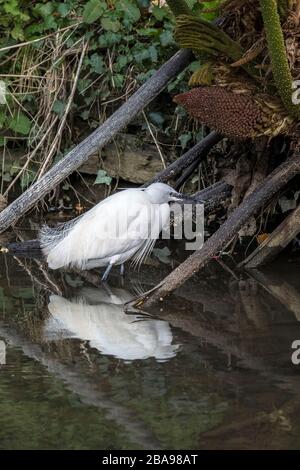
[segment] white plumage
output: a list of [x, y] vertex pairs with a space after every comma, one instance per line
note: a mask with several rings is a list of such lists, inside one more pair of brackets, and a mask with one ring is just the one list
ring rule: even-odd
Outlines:
[[39, 236], [41, 245], [49, 266], [52, 270], [67, 266], [74, 266], [84, 270], [102, 266], [107, 267], [102, 280], [106, 279], [112, 266], [122, 264], [133, 256], [135, 264], [139, 265], [151, 251], [163, 227], [168, 224], [170, 213], [169, 203], [185, 198], [164, 183], [155, 183], [146, 188], [128, 189], [113, 195], [100, 202], [93, 208], [81, 216], [56, 228], [42, 227]]
[[84, 288], [79, 293], [78, 297], [70, 300], [56, 295], [51, 295], [48, 308], [51, 315], [44, 328], [44, 338], [50, 340], [68, 338], [77, 338], [89, 341], [91, 347], [96, 348], [102, 353], [126, 360], [144, 359], [153, 357], [160, 361], [166, 360], [176, 355], [179, 345], [172, 345], [172, 334], [169, 324], [163, 321], [149, 318], [144, 319], [139, 315], [126, 315], [123, 310], [123, 303], [129, 300], [132, 296], [126, 291], [122, 289], [113, 289], [110, 295], [102, 288]]
[[4, 341], [0, 340], [0, 365], [5, 365], [6, 363], [6, 345]]

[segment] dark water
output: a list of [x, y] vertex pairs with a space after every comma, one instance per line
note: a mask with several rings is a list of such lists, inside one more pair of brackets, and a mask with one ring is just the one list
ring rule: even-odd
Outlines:
[[234, 276], [214, 267], [190, 282], [156, 312], [159, 316], [123, 313], [122, 303], [138, 292], [148, 289], [167, 273], [156, 267], [146, 267], [138, 274], [127, 274], [124, 287], [115, 278], [109, 288], [97, 287], [98, 278], [83, 279], [75, 274], [47, 272], [39, 261], [14, 258], [0, 254], [0, 449], [147, 449], [300, 448], [300, 365], [292, 365], [292, 341], [300, 338], [300, 264], [296, 262], [276, 265], [267, 271]]

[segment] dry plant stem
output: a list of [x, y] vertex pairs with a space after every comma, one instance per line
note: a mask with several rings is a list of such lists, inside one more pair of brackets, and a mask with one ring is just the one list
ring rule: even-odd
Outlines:
[[27, 159], [25, 163], [21, 169], [9, 185], [6, 190], [3, 196], [7, 196], [9, 192], [27, 168], [30, 162], [36, 154], [37, 152], [42, 146], [44, 142], [49, 135], [53, 127], [57, 121], [58, 120], [58, 116], [56, 116], [41, 139], [38, 144], [31, 153]]
[[[45, 270], [42, 271], [44, 275], [46, 278], [46, 284], [44, 283], [34, 275], [26, 264], [26, 262], [24, 262], [17, 257], [18, 256], [13, 256], [13, 257], [20, 267], [24, 269], [31, 279], [33, 283], [35, 283], [43, 288], [46, 292], [48, 291], [53, 292], [53, 289], [58, 295], [62, 295], [62, 292], [60, 288], [55, 284], [50, 279], [48, 275]], [[41, 264], [37, 263], [40, 268]], [[49, 283], [50, 285], [52, 287], [49, 287]]]
[[245, 224], [249, 218], [257, 212], [262, 207], [292, 178], [300, 171], [300, 159], [298, 155], [283, 163], [266, 178], [256, 189], [256, 191], [249, 195], [233, 212], [226, 221], [204, 244], [202, 248], [190, 256], [177, 268], [168, 275], [146, 298], [142, 297], [135, 302], [135, 305], [147, 307], [164, 298], [181, 285], [202, 268], [228, 244]]
[[75, 28], [79, 25], [83, 23], [82, 22], [78, 22], [63, 28], [62, 28], [49, 34], [33, 40], [25, 42], [15, 44], [1, 48], [0, 47], [0, 52], [4, 52], [12, 49], [16, 49], [42, 41], [59, 33], [65, 31], [69, 29]]
[[294, 211], [290, 213], [282, 223], [269, 235], [267, 239], [252, 252], [240, 265], [240, 267], [251, 268], [256, 268], [265, 265], [276, 257], [300, 232], [300, 205]]
[[98, 128], [89, 136], [77, 146], [73, 149], [61, 160], [49, 170], [46, 174], [6, 208], [0, 215], [0, 233], [4, 232], [7, 228], [16, 222], [20, 218], [49, 192], [53, 189], [74, 171], [78, 168], [93, 154], [104, 146], [157, 96], [170, 80], [177, 76], [189, 63], [192, 57], [192, 52], [185, 50], [178, 52], [167, 62], [144, 84], [112, 115]]
[[53, 142], [46, 158], [39, 172], [38, 179], [40, 179], [44, 173], [51, 160], [51, 158], [55, 151], [58, 143], [60, 139], [65, 126], [66, 121], [71, 107], [76, 90], [79, 77], [83, 61], [86, 51], [88, 47], [88, 43], [83, 43], [81, 55], [78, 64], [71, 91], [68, 102], [61, 121], [57, 131]]
[[150, 134], [153, 140], [159, 154], [160, 158], [162, 162], [163, 167], [166, 168], [166, 165], [164, 157], [159, 145], [156, 138], [155, 137], [150, 124], [146, 115], [144, 111], [142, 113], [148, 128]]
[[158, 181], [162, 182], [166, 182], [171, 179], [175, 178], [196, 161], [205, 157], [213, 146], [219, 142], [223, 137], [213, 130], [212, 132], [199, 142], [193, 147], [181, 156], [181, 157], [171, 164], [165, 169], [160, 172], [143, 186], [148, 186], [153, 183]]

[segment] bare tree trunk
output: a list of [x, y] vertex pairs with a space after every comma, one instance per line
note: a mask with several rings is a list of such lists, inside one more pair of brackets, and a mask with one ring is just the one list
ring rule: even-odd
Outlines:
[[97, 129], [93, 133], [77, 146], [66, 156], [48, 171], [45, 175], [0, 213], [0, 233], [6, 230], [9, 226], [13, 224], [48, 193], [85, 162], [94, 153], [105, 145], [158, 95], [171, 79], [175, 77], [187, 66], [193, 54], [188, 50], [182, 50], [178, 52], [166, 63], [144, 84], [111, 116]]
[[233, 212], [226, 221], [204, 244], [202, 248], [190, 256], [177, 268], [168, 275], [158, 286], [148, 293], [135, 301], [134, 305], [140, 307], [147, 307], [164, 298], [190, 278], [194, 274], [202, 268], [229, 243], [252, 215], [253, 215], [271, 199], [290, 179], [300, 172], [300, 159], [298, 155], [283, 163], [278, 167], [257, 187], [255, 191], [246, 198]]
[[205, 158], [209, 152], [212, 147], [224, 138], [217, 133], [217, 132], [213, 131], [204, 138], [190, 149], [174, 162], [167, 167], [156, 175], [143, 186], [148, 186], [155, 182], [166, 182], [171, 179], [176, 178], [180, 174], [186, 169], [189, 168], [195, 164], [195, 162], [199, 164], [201, 160]]

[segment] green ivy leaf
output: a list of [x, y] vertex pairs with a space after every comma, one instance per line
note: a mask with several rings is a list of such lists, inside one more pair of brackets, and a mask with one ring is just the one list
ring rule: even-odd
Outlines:
[[114, 74], [113, 77], [114, 83], [117, 89], [118, 88], [122, 88], [122, 87], [124, 83], [125, 79], [124, 75], [120, 74]]
[[[26, 27], [24, 31], [25, 37], [28, 39], [34, 39], [44, 31], [44, 25], [35, 23]], [[44, 43], [44, 41], [40, 41], [36, 42], [31, 45], [37, 48], [42, 47]]]
[[148, 49], [149, 54], [150, 58], [153, 63], [156, 63], [158, 59], [158, 55], [157, 50], [155, 46], [151, 45]]
[[156, 5], [152, 7], [152, 13], [157, 20], [160, 21], [161, 21], [169, 14], [167, 9], [163, 7], [160, 7]]
[[109, 31], [106, 32], [99, 36], [99, 46], [103, 48], [108, 48], [122, 41], [122, 39], [124, 40], [121, 35], [120, 33], [116, 33]]
[[53, 16], [50, 16], [44, 19], [44, 30], [51, 29], [57, 29], [57, 24]]
[[4, 112], [0, 111], [0, 129], [3, 128], [4, 124], [6, 120], [6, 114]]
[[106, 9], [106, 3], [99, 0], [91, 0], [86, 3], [86, 4], [84, 8], [83, 15], [83, 19], [86, 23], [90, 24], [94, 22], [100, 18], [105, 11]]
[[105, 70], [105, 64], [103, 59], [99, 54], [95, 53], [90, 57], [90, 59], [89, 61], [93, 71], [97, 73], [98, 74], [102, 74]]
[[142, 72], [139, 74], [138, 74], [136, 78], [139, 83], [143, 83], [153, 76], [156, 71], [155, 69], [151, 69], [146, 72]]
[[109, 176], [108, 176], [106, 171], [104, 170], [99, 170], [97, 174], [97, 176], [94, 182], [94, 184], [103, 184], [110, 185], [112, 180], [113, 179]]
[[106, 17], [105, 17], [101, 19], [101, 24], [103, 28], [107, 31], [115, 32], [115, 33], [119, 31], [121, 27], [121, 23], [117, 20], [114, 20], [110, 18]]
[[189, 8], [192, 9], [198, 2], [198, 0], [186, 0], [187, 3]]
[[10, 121], [8, 127], [15, 132], [18, 133], [25, 135], [28, 135], [30, 131], [31, 126], [31, 122], [27, 116], [21, 112], [17, 114], [19, 115], [13, 117]]
[[32, 172], [26, 172], [22, 174], [21, 178], [21, 182], [20, 182], [22, 190], [28, 187], [29, 185], [33, 180], [35, 176], [36, 175]]
[[165, 119], [162, 113], [160, 112], [150, 112], [149, 115], [150, 120], [155, 124], [160, 127], [162, 126], [165, 120]]
[[79, 79], [78, 81], [77, 88], [80, 93], [82, 93], [85, 89], [86, 88], [92, 83], [92, 80], [90, 79]]
[[164, 31], [159, 35], [161, 45], [164, 47], [175, 44], [171, 31]]
[[63, 17], [66, 17], [71, 10], [71, 8], [68, 4], [64, 3], [59, 3], [57, 7], [57, 10], [59, 14]]
[[121, 55], [117, 57], [116, 64], [116, 68], [119, 72], [120, 71], [127, 65], [128, 61], [127, 56], [123, 55]]
[[86, 110], [81, 113], [80, 114], [80, 115], [83, 120], [87, 120], [89, 118], [90, 112], [89, 110]]
[[130, 1], [128, 0], [121, 0], [122, 9], [124, 10], [126, 18], [127, 17], [132, 23], [137, 22], [140, 18], [141, 15], [140, 12], [139, 8]]
[[[3, 6], [4, 11], [8, 14], [12, 15], [13, 17], [17, 17], [24, 22], [30, 20], [30, 18], [27, 14], [22, 12], [19, 5], [18, 4], [18, 0], [9, 0], [11, 1], [6, 1]], [[1, 3], [3, 3], [2, 0]]]
[[4, 173], [2, 176], [3, 181], [6, 182], [11, 182], [12, 180], [12, 176], [8, 173]]
[[42, 3], [40, 3], [36, 4], [34, 8], [35, 8], [36, 12], [40, 14], [43, 18], [46, 18], [53, 13], [54, 9], [54, 7], [53, 2], [48, 2], [44, 4]]
[[137, 2], [140, 8], [149, 8], [151, 3], [151, 0], [137, 0]]
[[64, 112], [66, 105], [65, 103], [59, 100], [56, 100], [53, 105], [52, 110], [55, 113], [60, 116], [62, 116]]
[[44, 21], [43, 28], [44, 30], [49, 29], [55, 29], [57, 28], [57, 24], [53, 15], [54, 11], [54, 2], [48, 2], [44, 4], [40, 3], [35, 5], [35, 11], [42, 17]]
[[138, 63], [142, 63], [145, 60], [149, 59], [149, 53], [148, 49], [144, 49], [134, 54], [135, 61]]
[[24, 39], [24, 32], [23, 28], [20, 24], [16, 23], [14, 27], [11, 31], [11, 35], [14, 39], [23, 41]]
[[180, 144], [181, 142], [182, 149], [186, 149], [185, 148], [187, 144], [191, 139], [191, 135], [190, 133], [186, 133], [179, 136], [179, 138]]

